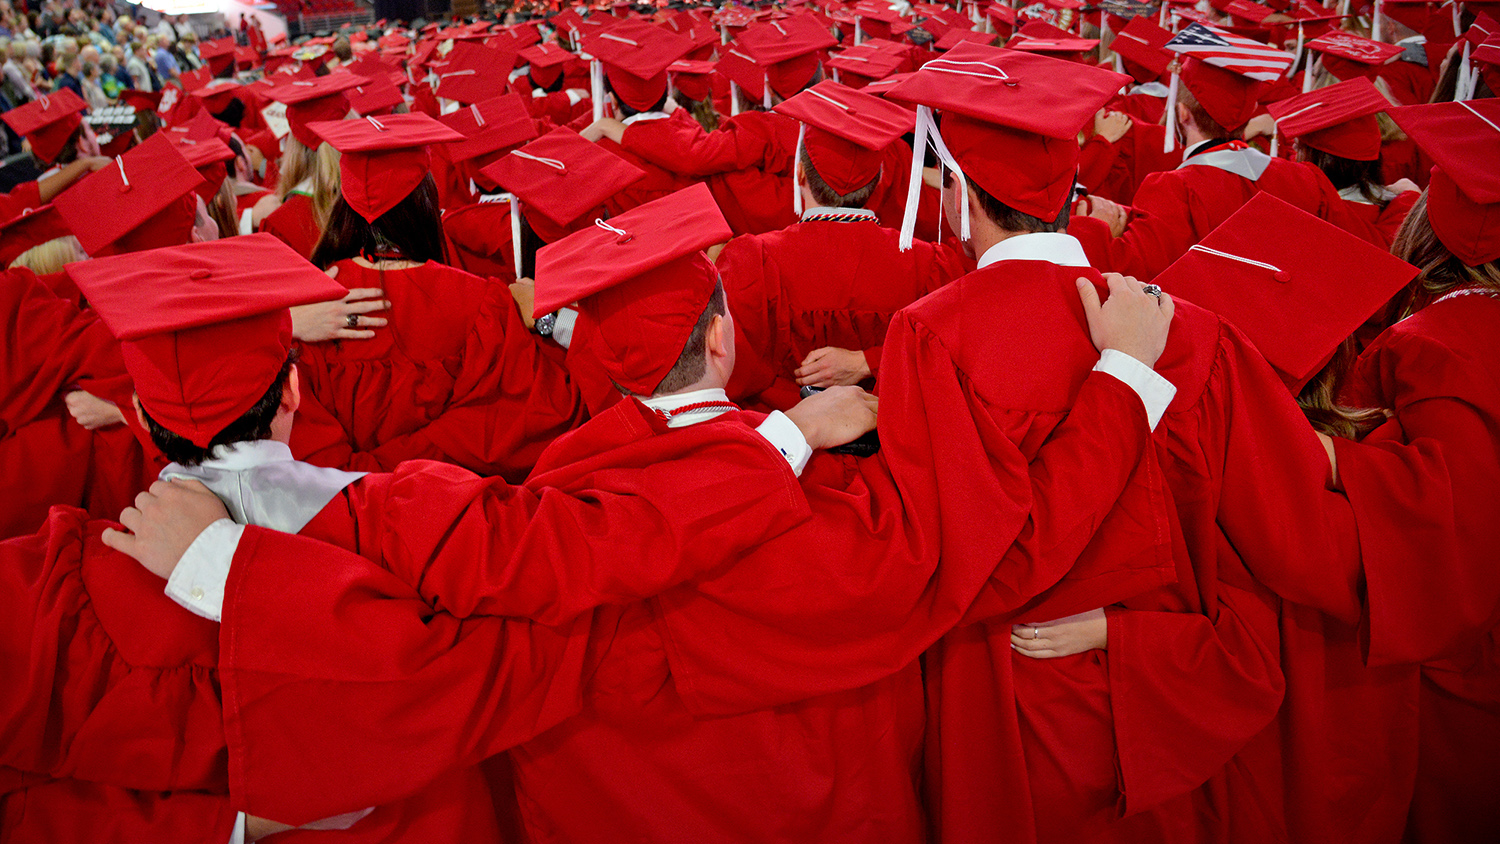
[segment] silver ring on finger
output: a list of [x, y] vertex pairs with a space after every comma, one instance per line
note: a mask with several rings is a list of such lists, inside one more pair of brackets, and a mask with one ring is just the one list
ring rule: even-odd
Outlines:
[[1039, 627], [1033, 625], [1033, 634], [1032, 638], [1036, 639], [1040, 638], [1040, 634]]
[[1162, 288], [1154, 284], [1147, 284], [1142, 288], [1142, 292], [1155, 298], [1160, 299], [1163, 293]]
[[359, 327], [359, 315], [355, 314], [350, 314], [346, 316], [346, 323], [347, 327], [352, 329]]

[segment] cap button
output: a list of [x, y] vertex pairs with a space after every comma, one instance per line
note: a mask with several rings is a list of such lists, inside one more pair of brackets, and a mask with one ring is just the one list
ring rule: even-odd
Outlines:
[[1274, 273], [1273, 278], [1276, 282], [1285, 283], [1289, 283], [1291, 280], [1291, 275], [1286, 271], [1282, 270]]
[[189, 277], [194, 280], [205, 280], [211, 277], [211, 274], [209, 270], [200, 268], [191, 272]]

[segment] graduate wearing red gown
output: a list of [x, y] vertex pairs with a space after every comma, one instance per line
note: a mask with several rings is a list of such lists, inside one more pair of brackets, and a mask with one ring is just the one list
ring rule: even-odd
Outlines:
[[[1318, 560], [1316, 541], [1340, 511], [1259, 496], [1271, 458], [1290, 449], [1316, 459], [1323, 449], [1278, 380], [1240, 334], [1213, 316], [1182, 303], [1157, 368], [1177, 389], [1154, 437], [1174, 517], [1162, 536], [1176, 564], [1176, 583], [1104, 598], [1107, 646], [1050, 659], [1025, 659], [1014, 652], [1013, 622], [1024, 621], [1027, 639], [1048, 637], [1046, 621], [1086, 611], [1108, 584], [1071, 576], [1022, 613], [992, 615], [982, 603], [928, 654], [927, 796], [935, 827], [945, 841], [987, 841], [1001, 828], [1020, 841], [1266, 840], [1282, 836], [1274, 721], [1283, 696], [1274, 596], [1246, 570], [1257, 558]], [[881, 382], [883, 434], [901, 454], [897, 480], [927, 476], [952, 498], [972, 482], [972, 469], [1006, 435], [1025, 452], [1045, 434], [1049, 417], [1098, 384], [1084, 378], [1095, 352], [1078, 332], [1075, 278], [1096, 278], [1076, 241], [1059, 233], [1010, 233], [985, 251], [978, 269], [908, 308], [891, 324]], [[992, 82], [952, 82], [937, 63], [894, 88], [889, 95], [942, 107], [945, 144], [972, 184], [1000, 191], [1006, 205], [1042, 220], [1056, 217], [1067, 201], [1076, 155], [1067, 155], [1074, 134], [1118, 84], [1115, 74], [965, 45], [949, 57], [1000, 67]], [[1026, 85], [1032, 73], [1078, 87], [1066, 114], [1052, 115], [1045, 135], [1016, 130], [1011, 121], [1034, 127], [1025, 103], [995, 104], [984, 85]], [[982, 420], [1002, 413], [991, 439], [972, 454], [950, 430], [954, 418]], [[1083, 554], [1109, 560], [1130, 546], [1114, 546], [1130, 529], [1105, 522]], [[938, 509], [944, 532], [987, 524], [946, 506]], [[1328, 465], [1309, 461], [1273, 467], [1277, 472], [1308, 472], [1322, 490]], [[1078, 477], [1100, 478], [1100, 469], [1077, 467]], [[1303, 438], [1259, 434], [1284, 429]], [[1342, 500], [1325, 490], [1330, 508]], [[970, 215], [983, 213], [971, 197]]]
[[310, 195], [300, 190], [292, 190], [283, 200], [280, 206], [261, 220], [260, 231], [274, 235], [304, 257], [310, 257], [322, 233], [314, 212]]
[[[544, 340], [526, 329], [507, 286], [436, 262], [442, 249], [440, 223], [421, 201], [433, 191], [422, 141], [458, 139], [459, 134], [425, 115], [396, 115], [382, 118], [382, 130], [360, 120], [311, 123], [341, 152], [341, 196], [331, 213], [335, 232], [365, 232], [349, 242], [326, 242], [317, 255], [322, 262], [334, 258], [341, 284], [382, 289], [391, 303], [389, 324], [366, 341], [307, 344], [304, 366], [310, 395], [342, 424], [355, 450], [375, 454], [382, 469], [416, 457], [454, 462], [478, 472], [520, 480], [547, 443], [582, 420], [582, 403], [563, 366], [542, 348]], [[397, 251], [373, 256], [368, 245], [382, 238]]]

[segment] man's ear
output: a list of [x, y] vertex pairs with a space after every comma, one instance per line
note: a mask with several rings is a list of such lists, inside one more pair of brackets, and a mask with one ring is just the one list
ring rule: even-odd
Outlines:
[[1189, 126], [1196, 128], [1196, 124], [1191, 110], [1184, 104], [1180, 102], [1175, 104], [1176, 114], [1176, 118], [1178, 126], [1185, 128]]
[[132, 393], [132, 402], [140, 427], [145, 430], [149, 430], [144, 410], [137, 393]]
[[706, 338], [707, 346], [706, 351], [710, 357], [717, 357], [726, 355], [733, 346], [734, 339], [731, 335], [730, 324], [724, 315], [716, 315], [712, 318]]
[[287, 381], [283, 389], [280, 405], [279, 412], [294, 413], [300, 406], [300, 381], [297, 367], [293, 365], [289, 371]]

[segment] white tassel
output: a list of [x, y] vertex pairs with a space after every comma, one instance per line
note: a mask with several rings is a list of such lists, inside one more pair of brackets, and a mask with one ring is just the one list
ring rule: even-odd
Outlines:
[[510, 219], [510, 224], [513, 248], [512, 247], [515, 274], [518, 279], [522, 277], [522, 244], [520, 206], [518, 197], [513, 194], [509, 197]]
[[1176, 120], [1175, 111], [1177, 100], [1180, 73], [1175, 69], [1171, 75], [1165, 111], [1165, 134], [1163, 151], [1168, 154], [1176, 149]]
[[1463, 34], [1461, 30], [1461, 24], [1462, 4], [1456, 0], [1452, 0], [1452, 15], [1453, 33], [1455, 37], [1461, 37]]
[[1299, 24], [1297, 30], [1297, 38], [1293, 63], [1288, 69], [1287, 74], [1287, 78], [1291, 78], [1303, 56], [1305, 39], [1304, 26]]
[[731, 107], [731, 116], [738, 115], [742, 110], [740, 94], [740, 89], [737, 83], [730, 81]]
[[1463, 43], [1462, 62], [1456, 78], [1456, 83], [1454, 101], [1464, 101], [1471, 99], [1473, 91], [1469, 84], [1470, 74], [1470, 56], [1471, 44], [1466, 38]]
[[928, 128], [931, 122], [931, 109], [926, 106], [919, 106], [917, 119], [915, 125], [908, 190], [898, 244], [902, 251], [908, 251], [912, 248], [918, 208], [919, 204]]
[[1278, 128], [1273, 124], [1269, 151], [1269, 155], [1273, 158], [1277, 157], [1279, 150], [1279, 133]]
[[1377, 41], [1382, 41], [1382, 28], [1383, 4], [1382, 0], [1375, 0], [1371, 33], [1371, 39]]
[[594, 59], [590, 67], [592, 106], [592, 119], [599, 122], [604, 116], [604, 75], [602, 63], [598, 59]]
[[853, 45], [858, 46], [863, 42], [864, 38], [861, 25], [861, 19], [856, 16], [855, 24]]
[[762, 104], [763, 108], [768, 110], [772, 108], [772, 89], [768, 73], [763, 76], [763, 91]]
[[800, 218], [804, 210], [804, 205], [801, 187], [799, 182], [800, 164], [803, 152], [807, 127], [807, 123], [800, 123], [797, 143], [792, 172], [792, 186], [794, 201], [794, 211]]
[[1315, 76], [1317, 72], [1321, 67], [1321, 56], [1318, 55], [1308, 62], [1307, 68], [1305, 69], [1303, 87], [1302, 93], [1310, 93], [1313, 89]]

